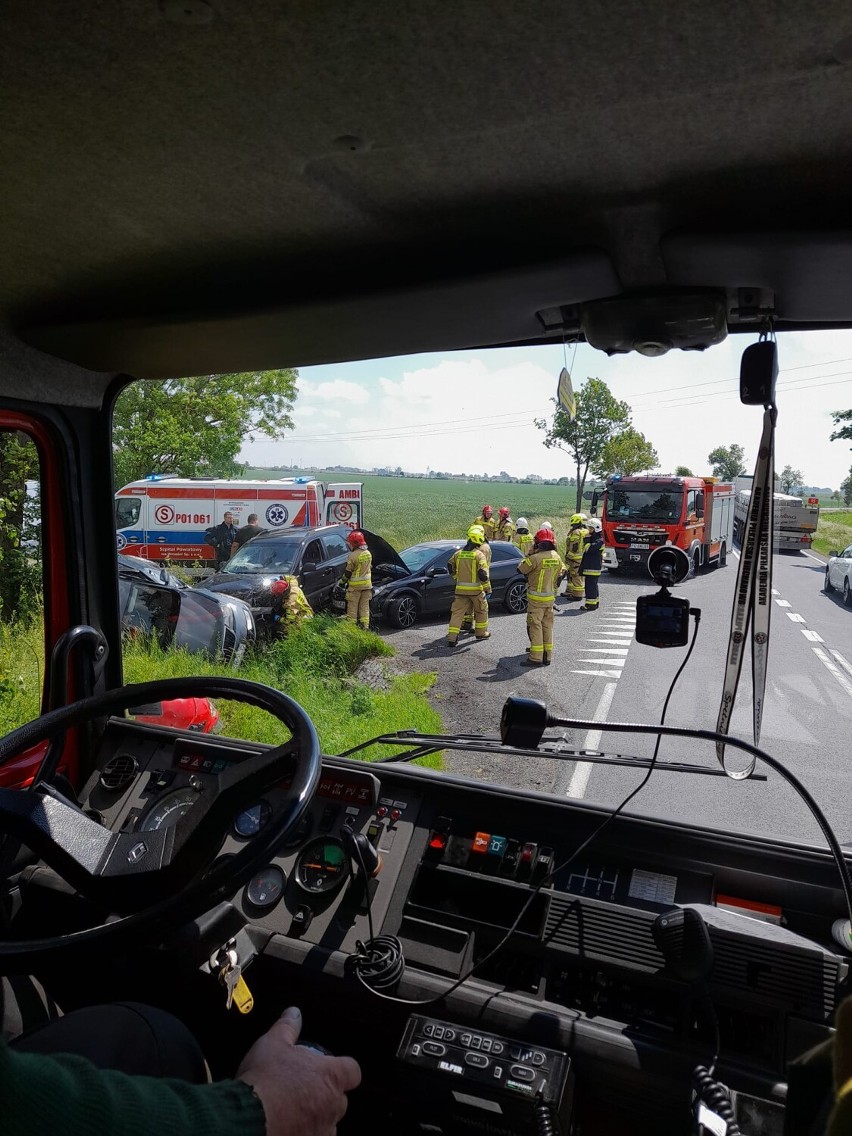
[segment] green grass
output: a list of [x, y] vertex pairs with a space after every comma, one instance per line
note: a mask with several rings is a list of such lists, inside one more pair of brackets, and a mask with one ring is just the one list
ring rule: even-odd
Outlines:
[[[302, 705], [315, 724], [324, 753], [335, 754], [377, 735], [408, 728], [428, 733], [442, 732], [442, 721], [425, 696], [435, 681], [434, 673], [409, 673], [392, 679], [388, 691], [375, 691], [353, 677], [361, 663], [369, 658], [393, 656], [393, 649], [378, 636], [342, 621], [320, 615], [284, 640], [247, 657], [237, 672], [184, 651], [167, 651], [138, 639], [124, 646], [124, 676], [127, 683], [149, 682], [159, 678], [212, 675], [240, 677], [282, 690]], [[27, 628], [0, 625], [0, 736], [38, 716], [43, 669], [40, 625]], [[287, 738], [286, 728], [265, 712], [233, 701], [216, 699], [224, 735], [274, 744]], [[388, 747], [377, 747], [357, 756], [372, 761], [393, 751]], [[418, 760], [418, 764], [441, 768], [439, 754]]]
[[815, 539], [812, 546], [814, 550], [826, 555], [833, 550], [841, 550], [852, 543], [852, 512], [840, 512], [842, 513], [821, 514]]
[[[527, 518], [533, 533], [544, 519], [553, 524], [561, 546], [569, 527], [568, 521], [575, 508], [576, 492], [573, 486], [463, 482], [320, 472], [312, 475], [324, 481], [362, 481], [364, 488], [364, 523], [368, 529], [382, 535], [394, 548], [401, 549], [424, 540], [462, 537], [485, 503], [490, 503], [496, 512], [503, 505], [508, 506], [515, 522], [520, 515]], [[250, 470], [247, 476], [274, 477], [275, 473], [268, 470]]]

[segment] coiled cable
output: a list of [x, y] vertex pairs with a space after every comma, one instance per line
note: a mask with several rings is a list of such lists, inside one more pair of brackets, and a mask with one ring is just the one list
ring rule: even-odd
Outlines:
[[701, 1101], [720, 1118], [726, 1123], [726, 1136], [742, 1136], [734, 1115], [733, 1106], [727, 1089], [715, 1079], [705, 1066], [697, 1066], [693, 1073], [693, 1085], [696, 1096], [696, 1104]]

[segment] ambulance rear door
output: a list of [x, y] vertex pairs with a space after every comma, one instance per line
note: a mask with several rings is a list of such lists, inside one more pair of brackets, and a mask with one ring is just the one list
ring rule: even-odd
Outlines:
[[362, 483], [336, 483], [328, 485], [325, 497], [325, 523], [330, 525], [343, 524], [354, 530], [362, 528], [363, 520]]

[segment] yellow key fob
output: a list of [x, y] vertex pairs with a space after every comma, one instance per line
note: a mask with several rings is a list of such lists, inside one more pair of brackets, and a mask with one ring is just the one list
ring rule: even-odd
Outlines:
[[233, 1003], [241, 1014], [248, 1014], [253, 1009], [254, 1001], [253, 997], [244, 979], [241, 975], [234, 987], [233, 994]]

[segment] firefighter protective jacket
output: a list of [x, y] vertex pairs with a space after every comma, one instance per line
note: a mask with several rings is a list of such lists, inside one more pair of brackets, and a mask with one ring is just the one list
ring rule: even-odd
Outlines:
[[453, 553], [448, 563], [448, 570], [456, 582], [455, 596], [467, 596], [479, 594], [490, 590], [490, 586], [488, 570], [488, 562], [483, 552], [477, 548], [464, 548]]
[[372, 587], [371, 573], [372, 555], [367, 548], [362, 547], [352, 551], [347, 559], [342, 578], [348, 585], [350, 589], [364, 589]]
[[513, 542], [521, 551], [525, 556], [530, 551], [534, 543], [534, 537], [529, 531], [521, 532], [517, 530], [513, 538]]
[[494, 539], [497, 527], [497, 522], [492, 513], [491, 519], [486, 519], [481, 515], [472, 522], [473, 525], [479, 525], [483, 528], [485, 536], [485, 540], [489, 542]]
[[512, 542], [514, 533], [514, 524], [510, 519], [506, 519], [498, 524], [495, 535], [496, 539]]
[[519, 570], [528, 577], [527, 588], [527, 596], [529, 604], [553, 604], [559, 582], [565, 572], [565, 565], [554, 547], [550, 549], [541, 549], [523, 558], [518, 565]]
[[566, 557], [570, 560], [581, 560], [585, 548], [591, 531], [583, 525], [578, 525], [571, 528], [566, 539]]
[[580, 567], [582, 573], [599, 575], [602, 571], [603, 535], [599, 532], [590, 532], [586, 541]]

